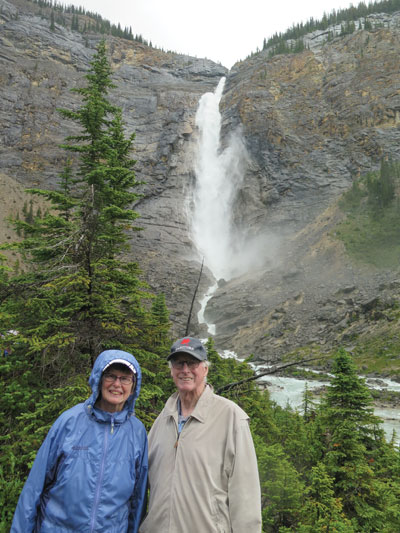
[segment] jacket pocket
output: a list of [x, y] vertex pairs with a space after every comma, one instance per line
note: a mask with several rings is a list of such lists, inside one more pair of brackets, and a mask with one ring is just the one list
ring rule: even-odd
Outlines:
[[212, 503], [212, 515], [216, 533], [230, 533], [231, 531], [229, 523], [228, 516], [227, 518], [228, 511], [225, 505], [220, 500], [217, 496], [214, 496]]

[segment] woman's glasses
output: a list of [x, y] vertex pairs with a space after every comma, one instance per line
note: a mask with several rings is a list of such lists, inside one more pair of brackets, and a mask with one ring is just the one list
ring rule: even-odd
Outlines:
[[134, 377], [125, 375], [119, 376], [115, 376], [117, 375], [109, 373], [105, 374], [104, 374], [103, 378], [105, 382], [110, 383], [115, 383], [119, 378], [121, 385], [130, 385], [134, 382]]

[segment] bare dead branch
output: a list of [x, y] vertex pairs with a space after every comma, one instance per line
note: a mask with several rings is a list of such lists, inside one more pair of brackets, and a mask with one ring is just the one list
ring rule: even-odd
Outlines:
[[187, 336], [189, 332], [190, 325], [192, 312], [194, 304], [194, 303], [198, 290], [202, 274], [204, 262], [204, 257], [201, 264], [201, 267], [197, 283], [193, 296], [189, 312], [186, 328], [185, 332], [185, 336]]

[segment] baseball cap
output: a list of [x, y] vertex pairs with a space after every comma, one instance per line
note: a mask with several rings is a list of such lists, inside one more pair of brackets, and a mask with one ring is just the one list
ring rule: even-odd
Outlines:
[[178, 340], [172, 345], [170, 353], [167, 358], [168, 361], [175, 355], [179, 353], [187, 353], [191, 355], [197, 359], [201, 361], [207, 360], [207, 352], [200, 340], [192, 337], [185, 337]]

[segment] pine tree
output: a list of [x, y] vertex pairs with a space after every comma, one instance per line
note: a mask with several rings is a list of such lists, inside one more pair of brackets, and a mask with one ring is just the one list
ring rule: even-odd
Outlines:
[[313, 398], [312, 394], [309, 389], [308, 384], [306, 381], [303, 396], [302, 408], [303, 410], [303, 416], [306, 422], [310, 420], [315, 414], [316, 410], [316, 403]]
[[293, 529], [283, 529], [295, 527], [303, 500], [304, 485], [295, 469], [279, 444], [275, 444], [267, 447], [261, 447], [258, 442], [258, 437], [254, 438], [257, 451], [259, 468], [261, 472], [265, 472], [265, 477], [261, 482], [263, 512], [262, 510], [263, 526], [264, 533], [273, 533], [277, 531], [292, 531]]
[[55, 25], [54, 12], [55, 11], [51, 10], [50, 26], [50, 30], [53, 31], [55, 30]]
[[[128, 247], [128, 231], [135, 231], [134, 222], [138, 215], [130, 207], [137, 197], [135, 190], [137, 183], [130, 154], [134, 136], [125, 137], [120, 109], [109, 103], [108, 92], [112, 87], [110, 66], [107, 60], [105, 42], [100, 42], [92, 61], [86, 87], [75, 90], [84, 102], [77, 111], [61, 110], [63, 116], [76, 122], [81, 132], [67, 139], [63, 146], [71, 157], [61, 174], [58, 190], [31, 189], [32, 193], [46, 198], [50, 206], [44, 214], [33, 215], [31, 207], [24, 206], [24, 220], [15, 221], [16, 226], [24, 231], [24, 240], [2, 246], [22, 253], [25, 271], [21, 274], [9, 272], [4, 265], [0, 270], [0, 331], [16, 330], [18, 334], [7, 339], [12, 345], [12, 355], [0, 360], [0, 386], [2, 391], [0, 414], [0, 441], [3, 453], [0, 459], [0, 497], [6, 521], [10, 519], [18, 494], [33, 458], [48, 428], [60, 412], [88, 397], [87, 378], [95, 357], [105, 348], [123, 348], [135, 354], [143, 366], [148, 365], [157, 382], [162, 358], [145, 350], [152, 318], [143, 301], [148, 296], [140, 278], [137, 264], [123, 259], [123, 253]], [[160, 388], [154, 392], [144, 385], [141, 405], [149, 425], [162, 403], [164, 391]]]
[[333, 480], [327, 473], [324, 465], [320, 463], [312, 468], [310, 476], [310, 485], [306, 490], [306, 502], [301, 511], [302, 516], [297, 532], [300, 533], [325, 533], [328, 531], [339, 533], [357, 533], [350, 521], [343, 515], [341, 499], [334, 496]]
[[383, 208], [391, 204], [395, 197], [395, 188], [393, 176], [394, 172], [394, 167], [392, 163], [385, 158], [381, 160], [380, 171], [381, 193], [382, 198], [382, 202]]
[[379, 173], [370, 173], [367, 180], [368, 202], [375, 211], [383, 209], [389, 206], [393, 201], [395, 197], [395, 191], [394, 176], [396, 173], [396, 165], [382, 158]]
[[[21, 335], [20, 344], [27, 354], [39, 354], [42, 366], [56, 368], [58, 373], [65, 364], [63, 354], [68, 351], [68, 366], [76, 359], [79, 370], [83, 356], [91, 364], [101, 348], [110, 344], [128, 344], [138, 337], [138, 325], [144, 312], [140, 305], [141, 291], [137, 264], [121, 261], [120, 254], [127, 246], [126, 231], [138, 215], [128, 207], [138, 197], [133, 190], [137, 183], [132, 168], [134, 161], [128, 156], [134, 136], [124, 139], [121, 112], [108, 101], [107, 92], [112, 87], [110, 67], [106, 58], [105, 43], [100, 42], [92, 64], [92, 70], [87, 76], [89, 86], [76, 90], [84, 99], [84, 104], [78, 111], [60, 110], [64, 116], [77, 122], [81, 127], [82, 133], [68, 138], [63, 148], [79, 155], [75, 178], [70, 177], [71, 167], [67, 167], [61, 177], [61, 188], [56, 191], [31, 190], [31, 192], [45, 196], [55, 208], [43, 218], [22, 224], [28, 238], [14, 246], [24, 252], [26, 260], [36, 266], [25, 277], [12, 280], [16, 288], [14, 320]], [[23, 319], [19, 314], [24, 307]]]
[[380, 531], [384, 520], [384, 486], [377, 478], [374, 468], [374, 461], [386, 448], [383, 430], [379, 428], [380, 420], [373, 415], [372, 399], [364, 380], [357, 376], [356, 369], [350, 355], [341, 348], [336, 354], [333, 370], [334, 376], [321, 409], [321, 416], [325, 426], [326, 451], [323, 460], [327, 473], [334, 481], [335, 497], [342, 499], [344, 511], [348, 519], [355, 519], [364, 532]]
[[167, 308], [164, 294], [160, 293], [155, 298], [151, 307], [151, 326], [150, 331], [149, 346], [154, 346], [153, 350], [161, 349], [168, 350], [171, 344], [171, 339], [169, 333], [171, 325], [169, 317], [169, 312]]

